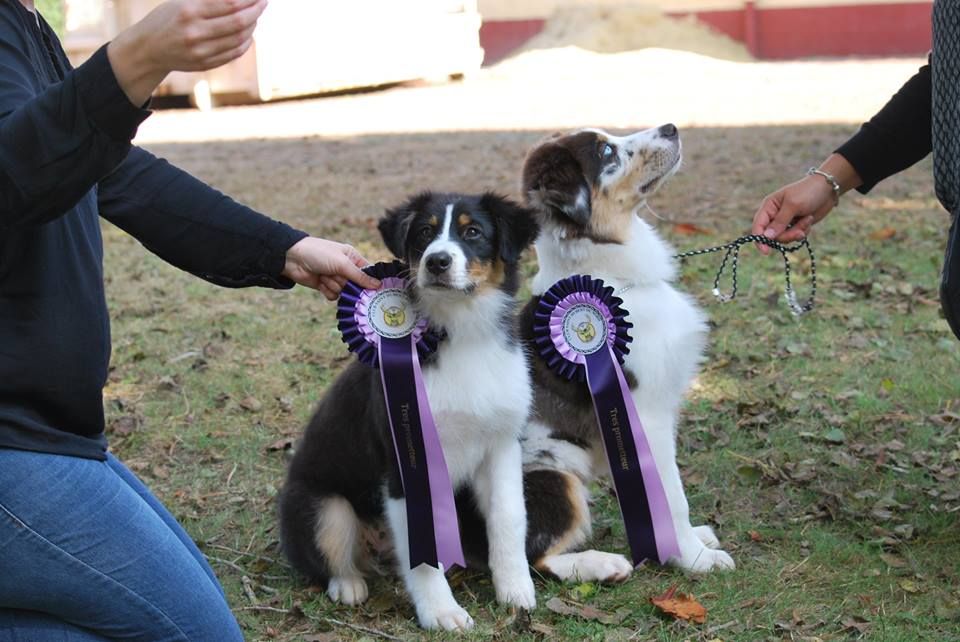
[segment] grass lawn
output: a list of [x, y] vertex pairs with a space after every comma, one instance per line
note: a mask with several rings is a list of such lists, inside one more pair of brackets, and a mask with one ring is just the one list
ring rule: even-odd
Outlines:
[[[747, 247], [740, 263], [740, 297], [728, 304], [717, 304], [709, 293], [720, 256], [691, 258], [682, 269], [682, 287], [697, 296], [713, 320], [709, 354], [681, 419], [679, 452], [695, 523], [711, 523], [738, 565], [737, 571], [697, 577], [673, 569], [641, 568], [622, 586], [568, 585], [538, 579], [538, 608], [527, 617], [496, 605], [488, 575], [470, 570], [453, 575], [454, 592], [478, 623], [463, 639], [712, 640], [960, 640], [960, 384], [960, 346], [939, 316], [936, 287], [948, 219], [934, 200], [929, 160], [883, 184], [868, 196], [849, 194], [813, 237], [819, 283], [817, 308], [804, 318], [792, 318], [782, 299], [783, 275], [779, 258], [764, 259]], [[359, 609], [339, 607], [293, 578], [276, 546], [275, 496], [284, 476], [283, 446], [298, 435], [319, 396], [349, 358], [335, 330], [334, 308], [309, 291], [220, 290], [165, 265], [117, 229], [105, 226], [106, 264], [115, 353], [106, 395], [111, 446], [169, 506], [210, 558], [249, 640], [438, 639], [417, 629], [412, 609], [393, 576], [373, 578], [370, 601]], [[424, 188], [515, 193], [523, 153], [541, 132], [489, 132], [152, 146], [157, 151], [241, 200], [317, 234], [351, 241], [373, 260], [387, 258], [373, 227], [383, 209]], [[804, 170], [846, 137], [849, 126], [690, 129], [684, 132], [686, 168], [653, 199], [661, 232], [681, 250], [723, 243], [743, 233], [761, 196]], [[607, 488], [595, 489], [595, 548], [626, 552], [617, 507]], [[701, 625], [664, 618], [648, 600], [673, 586], [696, 597], [709, 611]], [[793, 269], [799, 296], [806, 297], [808, 269], [802, 260]], [[575, 614], [559, 614], [550, 598], [560, 598]]]

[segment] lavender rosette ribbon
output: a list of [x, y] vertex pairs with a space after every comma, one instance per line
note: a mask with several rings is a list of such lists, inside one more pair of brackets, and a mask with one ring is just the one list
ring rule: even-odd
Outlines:
[[535, 312], [534, 335], [539, 354], [555, 372], [569, 380], [588, 384], [635, 566], [648, 559], [663, 563], [681, 554], [666, 494], [632, 396], [621, 367], [630, 342], [628, 312], [621, 307], [622, 302], [603, 281], [586, 275], [577, 275], [559, 281], [542, 295]]
[[427, 319], [417, 317], [407, 293], [406, 269], [400, 262], [370, 265], [365, 271], [383, 282], [380, 290], [367, 290], [350, 281], [346, 284], [339, 299], [337, 317], [343, 340], [362, 362], [380, 370], [388, 416], [406, 507], [411, 569], [425, 563], [448, 571], [453, 565], [466, 566], [462, 550], [453, 491], [434, 419], [431, 413], [419, 360], [437, 350], [440, 337], [429, 328]]

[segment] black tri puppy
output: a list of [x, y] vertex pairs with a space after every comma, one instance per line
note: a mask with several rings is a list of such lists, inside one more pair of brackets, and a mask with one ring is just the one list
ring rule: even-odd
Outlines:
[[[532, 391], [526, 355], [511, 330], [518, 282], [517, 265], [522, 253], [539, 231], [532, 211], [494, 194], [468, 195], [425, 192], [388, 211], [378, 225], [384, 241], [394, 254], [409, 265], [415, 306], [445, 338], [421, 369], [453, 487], [460, 497], [470, 497], [485, 522], [486, 554], [499, 602], [529, 609], [536, 604], [525, 551], [526, 519], [519, 438], [531, 411]], [[424, 564], [410, 570], [405, 504], [378, 371], [355, 360], [336, 378], [320, 402], [291, 463], [280, 498], [281, 544], [293, 567], [313, 583], [324, 585], [330, 599], [347, 604], [361, 604], [369, 594], [363, 574], [367, 554], [362, 531], [386, 521], [401, 575], [423, 628], [451, 630], [468, 629], [474, 624], [470, 615], [456, 602], [443, 572]]]

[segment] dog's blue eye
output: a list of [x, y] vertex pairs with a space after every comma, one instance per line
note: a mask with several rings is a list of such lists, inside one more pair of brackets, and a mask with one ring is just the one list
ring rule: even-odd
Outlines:
[[607, 160], [614, 155], [614, 148], [609, 144], [604, 144], [601, 150], [600, 155], [602, 160]]

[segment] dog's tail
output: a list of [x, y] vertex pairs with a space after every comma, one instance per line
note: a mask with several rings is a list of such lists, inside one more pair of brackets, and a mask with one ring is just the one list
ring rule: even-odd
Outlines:
[[351, 503], [343, 496], [335, 494], [316, 495], [304, 483], [289, 479], [279, 498], [279, 516], [281, 548], [293, 568], [313, 584], [326, 587], [331, 577], [356, 577], [360, 575], [357, 567], [362, 548], [361, 523]]

